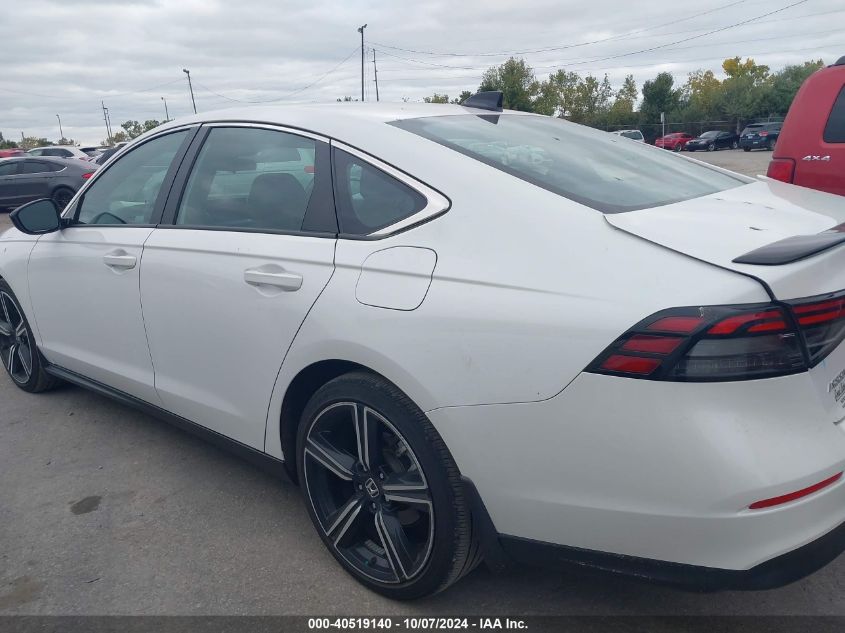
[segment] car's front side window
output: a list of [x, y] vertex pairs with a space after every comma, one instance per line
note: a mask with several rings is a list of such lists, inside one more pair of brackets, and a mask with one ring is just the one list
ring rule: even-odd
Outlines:
[[182, 130], [151, 139], [124, 155], [99, 176], [86, 191], [77, 210], [76, 224], [91, 224], [134, 225], [151, 223], [156, 201], [171, 163], [188, 137], [189, 130]]
[[17, 172], [18, 162], [6, 162], [4, 163], [0, 163], [0, 176], [7, 176], [16, 174]]
[[317, 140], [279, 130], [245, 127], [218, 127], [211, 129], [198, 155], [177, 211], [176, 224], [186, 226], [225, 228], [242, 230], [297, 232], [302, 230], [315, 187]]

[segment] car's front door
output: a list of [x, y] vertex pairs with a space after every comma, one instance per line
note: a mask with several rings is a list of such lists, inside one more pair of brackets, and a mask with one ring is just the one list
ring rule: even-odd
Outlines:
[[81, 197], [65, 214], [73, 219], [69, 226], [40, 238], [31, 254], [28, 270], [30, 291], [40, 348], [49, 362], [142, 399], [157, 403], [153, 373], [141, 312], [139, 286], [142, 249], [162, 211], [168, 187], [162, 185], [170, 182], [195, 129], [183, 129], [154, 137], [133, 149], [98, 175]]
[[0, 207], [11, 206], [16, 205], [20, 199], [17, 187], [16, 178], [18, 167], [21, 161], [0, 161]]
[[[177, 178], [163, 221], [146, 242], [141, 267], [141, 300], [155, 373], [155, 385], [165, 409], [255, 448], [263, 448], [266, 419], [270, 398], [281, 364], [303, 320], [332, 275], [336, 233], [328, 143], [316, 137], [269, 127], [218, 125], [202, 130], [207, 135], [194, 160], [189, 156]], [[185, 183], [181, 196], [174, 194]]]

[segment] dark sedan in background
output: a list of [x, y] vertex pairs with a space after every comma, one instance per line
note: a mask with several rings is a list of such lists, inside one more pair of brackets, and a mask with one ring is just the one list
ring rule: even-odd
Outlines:
[[0, 209], [4, 208], [11, 209], [30, 201], [42, 198], [52, 198], [60, 208], [64, 208], [76, 192], [98, 167], [94, 164], [71, 159], [44, 157], [17, 157], [0, 160]]
[[713, 151], [724, 148], [737, 149], [739, 145], [739, 138], [736, 133], [725, 131], [714, 130], [705, 132], [699, 136], [687, 142], [684, 148], [687, 151], [696, 151], [700, 150]]

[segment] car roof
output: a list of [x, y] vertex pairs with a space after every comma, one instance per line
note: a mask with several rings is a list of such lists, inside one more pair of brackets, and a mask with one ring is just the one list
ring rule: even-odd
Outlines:
[[393, 135], [406, 133], [398, 128], [384, 124], [392, 121], [433, 116], [472, 114], [489, 116], [499, 114], [508, 114], [530, 116], [542, 116], [531, 113], [506, 110], [494, 112], [452, 104], [399, 103], [382, 102], [378, 103], [343, 102], [328, 104], [275, 105], [246, 106], [206, 112], [177, 119], [157, 127], [142, 136], [145, 137], [170, 128], [180, 127], [188, 124], [233, 121], [243, 121], [274, 124], [310, 131], [353, 144], [365, 145], [373, 134]]
[[76, 159], [70, 159], [61, 157], [24, 155], [25, 156], [17, 156], [2, 158], [0, 160], [4, 161], [15, 161], [19, 162], [28, 160], [31, 161], [40, 161], [65, 165], [80, 166], [84, 166], [84, 163]]

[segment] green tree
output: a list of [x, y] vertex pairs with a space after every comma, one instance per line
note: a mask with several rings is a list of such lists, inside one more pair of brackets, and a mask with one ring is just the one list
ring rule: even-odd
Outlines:
[[790, 65], [771, 76], [771, 86], [767, 96], [765, 105], [768, 112], [772, 113], [785, 114], [788, 110], [796, 93], [805, 80], [816, 71], [824, 67], [824, 61], [820, 60], [808, 61], [800, 65]]
[[671, 113], [679, 108], [682, 92], [674, 88], [674, 79], [670, 72], [661, 72], [652, 80], [647, 80], [643, 85], [642, 92], [643, 98], [640, 110], [642, 123], [660, 123], [660, 112]]
[[5, 139], [1, 131], [0, 133], [0, 149], [13, 149], [18, 147], [18, 144], [14, 141]]
[[503, 107], [523, 111], [534, 111], [534, 99], [539, 91], [539, 84], [536, 80], [532, 69], [524, 60], [511, 57], [501, 65], [489, 68], [483, 75], [479, 91], [501, 90], [503, 94]]
[[23, 138], [20, 144], [20, 149], [28, 150], [37, 147], [48, 146], [53, 144], [43, 137], [30, 137], [32, 136]]
[[636, 84], [632, 75], [627, 75], [622, 86], [616, 93], [615, 99], [608, 115], [608, 123], [616, 125], [627, 125], [636, 123], [638, 115], [634, 110], [639, 93]]
[[136, 120], [128, 120], [121, 124], [121, 128], [123, 128], [128, 139], [133, 139], [142, 134], [144, 130], [142, 125]]
[[157, 127], [163, 123], [158, 120], [146, 120], [143, 125], [143, 131], [146, 132], [151, 130]]
[[613, 96], [613, 91], [606, 74], [601, 82], [593, 75], [588, 75], [577, 84], [575, 91], [575, 99], [572, 106], [571, 119], [574, 121], [596, 125], [602, 125], [610, 108], [610, 101]]
[[458, 97], [452, 100], [450, 103], [457, 104], [463, 103], [467, 99], [472, 96], [472, 92], [468, 90], [465, 90], [460, 93]]
[[540, 84], [539, 93], [535, 101], [535, 112], [552, 116], [566, 117], [571, 116], [573, 105], [576, 99], [577, 87], [580, 81], [580, 76], [574, 72], [568, 72], [561, 69], [550, 75], [548, 79]]
[[719, 109], [721, 105], [722, 91], [722, 83], [711, 70], [698, 70], [689, 74], [687, 82], [683, 89], [686, 104], [699, 120], [704, 119], [716, 119], [720, 117]]
[[445, 104], [449, 103], [449, 98], [447, 94], [441, 94], [435, 93], [431, 96], [423, 98], [425, 103], [430, 103]]

